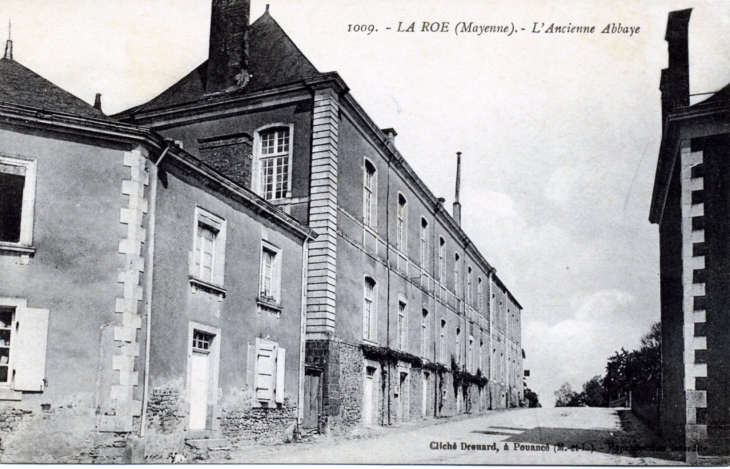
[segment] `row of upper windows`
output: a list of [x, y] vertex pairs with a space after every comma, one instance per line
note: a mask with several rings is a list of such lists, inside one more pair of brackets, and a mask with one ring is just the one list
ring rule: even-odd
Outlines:
[[[376, 189], [377, 185], [377, 170], [370, 161], [365, 160], [365, 168], [363, 188], [363, 218], [364, 226], [376, 231], [377, 207]], [[404, 195], [399, 193], [397, 198], [396, 219], [396, 249], [402, 252], [406, 251], [408, 226], [407, 221], [407, 201]], [[419, 235], [419, 260], [421, 268], [426, 269], [429, 261], [429, 222], [421, 216]], [[441, 282], [446, 282], [446, 241], [443, 237], [439, 237], [438, 258], [438, 277]], [[462, 278], [460, 270], [460, 254], [454, 253], [454, 268], [453, 277], [455, 294], [460, 295], [462, 288]], [[470, 304], [474, 304], [473, 273], [472, 267], [468, 265], [465, 291], [466, 301]], [[483, 279], [480, 275], [477, 279], [476, 309], [482, 313], [484, 307]]]
[[[365, 277], [363, 300], [363, 339], [370, 342], [377, 342], [377, 282], [371, 277]], [[408, 314], [407, 301], [399, 297], [398, 304], [398, 311], [396, 335], [396, 345], [399, 350], [408, 350]], [[420, 345], [420, 355], [425, 358], [429, 356], [430, 342], [430, 318], [428, 309], [422, 307], [421, 316]], [[435, 353], [439, 362], [446, 363], [450, 357], [447, 351], [447, 323], [446, 319], [441, 319], [438, 340]], [[468, 344], [466, 370], [475, 372], [473, 352], [474, 348], [474, 338], [470, 335]], [[455, 351], [461, 351], [461, 329], [457, 327], [455, 333]], [[484, 342], [480, 339], [479, 346], [480, 365]], [[460, 353], [455, 353], [454, 358], [457, 364], [461, 364]], [[497, 354], [494, 348], [492, 354]]]

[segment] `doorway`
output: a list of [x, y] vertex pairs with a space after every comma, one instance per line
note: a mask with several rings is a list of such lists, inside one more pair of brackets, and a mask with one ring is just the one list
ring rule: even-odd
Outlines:
[[190, 382], [190, 414], [189, 429], [206, 429], [208, 426], [208, 407], [209, 403], [211, 366], [210, 362], [211, 350], [215, 335], [198, 330], [194, 330], [192, 343], [190, 373], [189, 384]]
[[309, 430], [319, 430], [319, 419], [321, 412], [321, 370], [305, 369], [305, 385], [304, 408], [303, 428]]
[[367, 366], [365, 372], [363, 402], [363, 425], [369, 425], [373, 423], [373, 416], [375, 408], [375, 402], [374, 393], [377, 388], [375, 384], [375, 378], [376, 368], [371, 366]]
[[428, 397], [429, 393], [428, 393], [430, 373], [426, 372], [422, 372], [422, 417], [428, 417]]

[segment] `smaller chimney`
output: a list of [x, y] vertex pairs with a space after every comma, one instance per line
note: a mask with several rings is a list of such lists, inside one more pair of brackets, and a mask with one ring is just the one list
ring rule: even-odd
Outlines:
[[9, 21], [8, 40], [7, 40], [5, 49], [4, 58], [5, 59], [9, 60], [13, 60], [13, 43], [11, 37], [11, 23], [9, 19]]
[[688, 106], [690, 90], [689, 75], [688, 28], [692, 9], [669, 12], [668, 18], [665, 39], [668, 44], [668, 67], [661, 72], [660, 88], [662, 96], [662, 117], [664, 122], [669, 113], [680, 107]]
[[397, 136], [397, 132], [392, 128], [387, 128], [385, 129], [381, 129], [381, 131], [385, 134], [389, 141], [394, 147], [395, 145], [395, 137]]
[[456, 180], [455, 197], [455, 201], [453, 204], [453, 209], [452, 216], [456, 223], [460, 226], [461, 224], [461, 205], [459, 201], [460, 194], [461, 164], [461, 152], [457, 152], [457, 169]]
[[93, 107], [99, 110], [100, 111], [102, 111], [101, 94], [102, 93], [96, 93], [94, 105]]

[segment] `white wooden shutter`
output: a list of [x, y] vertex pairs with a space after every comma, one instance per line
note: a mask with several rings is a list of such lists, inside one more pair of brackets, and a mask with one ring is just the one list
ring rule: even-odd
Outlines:
[[256, 399], [263, 401], [272, 401], [274, 398], [274, 381], [276, 350], [276, 344], [272, 342], [257, 339], [256, 352], [256, 374], [255, 381]]
[[42, 391], [45, 375], [46, 351], [49, 315], [49, 310], [19, 307], [16, 310], [16, 326], [13, 332], [16, 336], [12, 339], [11, 358], [15, 374], [14, 389], [20, 391]]
[[284, 399], [285, 377], [285, 348], [277, 348], [276, 367], [276, 379], [275, 398], [275, 402], [279, 403], [283, 403]]

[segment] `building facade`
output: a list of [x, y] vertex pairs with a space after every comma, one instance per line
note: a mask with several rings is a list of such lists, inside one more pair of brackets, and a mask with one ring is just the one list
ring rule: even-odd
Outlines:
[[165, 462], [173, 452], [199, 458], [224, 447], [284, 442], [310, 432], [345, 434], [362, 425], [384, 425], [523, 405], [521, 307], [461, 227], [458, 196], [451, 215], [397, 151], [394, 129], [379, 129], [349, 93], [346, 83], [335, 73], [321, 73], [306, 59], [268, 12], [250, 25], [248, 0], [213, 0], [209, 59], [152, 101], [111, 117], [62, 90], [13, 60], [11, 41], [0, 64], [0, 340], [0, 430], [2, 462]]
[[211, 445], [274, 443], [291, 439], [300, 419], [304, 313], [303, 276], [306, 265], [306, 242], [317, 235], [287, 214], [148, 129], [118, 123], [14, 61], [10, 51], [0, 62], [0, 319], [0, 430], [3, 462], [79, 462], [166, 461], [170, 452], [182, 452], [185, 447], [206, 451]]
[[665, 39], [668, 43], [669, 62], [661, 77], [663, 131], [649, 221], [659, 225], [660, 246], [662, 350], [662, 384], [660, 404], [660, 424], [663, 435], [672, 443], [690, 448], [687, 453], [690, 463], [702, 455], [726, 455], [730, 453], [730, 340], [730, 319], [727, 313], [729, 304], [730, 254], [728, 247], [728, 186], [730, 143], [730, 88], [726, 87], [703, 101], [690, 106], [688, 33], [691, 10], [670, 12]]
[[249, 7], [247, 1], [214, 1], [209, 59], [153, 100], [114, 116], [118, 120], [152, 128], [286, 212], [318, 233], [319, 237], [308, 244], [304, 430], [345, 432], [359, 425], [400, 423], [424, 417], [441, 416], [521, 405], [522, 397], [521, 307], [460, 226], [461, 205], [455, 204], [452, 216], [424, 184], [395, 147], [395, 130], [378, 128], [351, 95], [345, 82], [335, 73], [320, 73], [291, 41], [268, 11], [249, 26]]

